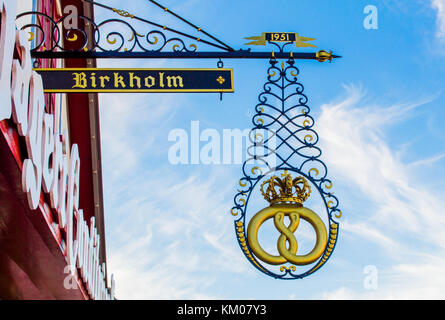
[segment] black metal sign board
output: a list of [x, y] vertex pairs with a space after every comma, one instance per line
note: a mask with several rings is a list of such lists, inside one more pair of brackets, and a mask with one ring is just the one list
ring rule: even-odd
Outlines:
[[220, 68], [214, 69], [105, 69], [101, 68], [65, 69], [62, 68], [58, 69], [35, 69], [42, 77], [44, 89], [45, 93], [121, 93], [166, 92], [234, 92], [233, 70]]

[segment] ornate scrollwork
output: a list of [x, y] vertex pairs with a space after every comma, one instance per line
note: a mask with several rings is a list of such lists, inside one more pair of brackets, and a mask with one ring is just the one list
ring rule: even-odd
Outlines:
[[[180, 52], [196, 52], [198, 47], [195, 43], [187, 43], [179, 37], [167, 35], [165, 28], [160, 28], [160, 30], [151, 30], [144, 32], [138, 31], [135, 26], [122, 19], [109, 19], [98, 23], [87, 17], [82, 15], [76, 17], [65, 16], [56, 21], [46, 14], [39, 12], [25, 12], [18, 15], [16, 20], [21, 30], [27, 30], [30, 34], [30, 41], [32, 41], [32, 51], [58, 51], [81, 52], [157, 52], [165, 51]], [[27, 18], [34, 18], [37, 17], [44, 20], [51, 26], [44, 30], [37, 22], [33, 23], [21, 24]], [[67, 19], [77, 19], [79, 27], [66, 30], [63, 27]], [[134, 15], [122, 10], [117, 10], [113, 11], [123, 17], [134, 18]], [[73, 42], [76, 42], [76, 49], [71, 49]]]
[[[336, 244], [339, 224], [334, 220], [341, 217], [338, 200], [331, 190], [333, 186], [332, 181], [327, 178], [328, 169], [321, 159], [322, 151], [317, 145], [320, 139], [314, 128], [315, 120], [310, 114], [311, 108], [307, 105], [308, 99], [304, 92], [304, 87], [297, 79], [300, 73], [293, 59], [280, 63], [272, 57], [267, 73], [267, 81], [263, 87], [263, 92], [259, 94], [258, 100], [252, 120], [253, 127], [249, 136], [251, 144], [247, 150], [248, 157], [242, 166], [243, 176], [240, 180], [238, 191], [234, 198], [232, 213], [236, 217], [235, 224], [236, 228], [243, 227], [242, 234], [248, 235], [246, 217], [253, 191], [264, 185], [267, 177], [273, 177], [278, 185], [280, 180], [276, 178], [281, 173], [293, 172], [299, 175], [311, 185], [315, 187], [326, 210], [328, 225], [326, 243], [318, 258], [309, 270], [299, 273], [293, 263], [290, 267], [285, 265], [276, 271], [268, 269], [255, 255], [248, 242], [240, 243], [243, 251], [250, 262], [263, 273], [278, 279], [298, 279], [306, 277], [319, 269], [329, 258]], [[277, 259], [276, 264], [282, 263], [285, 259]], [[273, 195], [273, 190], [262, 191]], [[287, 242], [290, 247], [292, 242]], [[264, 258], [260, 260], [270, 261]]]

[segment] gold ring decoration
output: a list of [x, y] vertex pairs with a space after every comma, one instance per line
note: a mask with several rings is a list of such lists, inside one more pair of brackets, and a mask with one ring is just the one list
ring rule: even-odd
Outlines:
[[263, 142], [264, 138], [264, 135], [260, 133], [256, 133], [254, 136], [255, 142], [259, 143]]
[[257, 175], [258, 173], [258, 175], [262, 174], [262, 171], [260, 167], [256, 166], [251, 169], [252, 174]]
[[71, 42], [73, 42], [77, 41], [78, 37], [74, 32], [73, 36], [69, 37], [67, 37], [67, 40]]
[[140, 37], [144, 37], [144, 35], [142, 35], [136, 32], [133, 32], [132, 35], [132, 37], [127, 41], [132, 42], [135, 38], [136, 36]]
[[314, 172], [316, 177], [317, 176], [320, 174], [320, 173], [318, 169], [316, 168], [312, 168], [309, 170], [309, 174], [311, 174], [311, 172]]
[[113, 40], [110, 40], [107, 36], [106, 40], [108, 43], [113, 45], [114, 44], [118, 41], [117, 40], [115, 37]]
[[311, 122], [310, 121], [306, 119], [303, 123], [303, 126], [306, 127], [310, 126], [311, 124]]
[[283, 272], [286, 270], [291, 271], [296, 271], [296, 267], [292, 265], [292, 266], [289, 267], [283, 266], [280, 268], [280, 271]]
[[[264, 182], [261, 186], [261, 191], [264, 197], [271, 205], [261, 210], [250, 220], [247, 231], [247, 239], [250, 247], [254, 255], [262, 261], [272, 265], [281, 265], [286, 263], [290, 263], [296, 265], [307, 265], [313, 263], [323, 255], [327, 245], [327, 231], [324, 223], [318, 215], [313, 211], [307, 208], [303, 207], [303, 202], [309, 198], [311, 191], [310, 185], [305, 178], [301, 176], [293, 179], [291, 175], [286, 172], [282, 180], [276, 176]], [[269, 219], [273, 219], [275, 227], [280, 234], [277, 243], [277, 248], [280, 255], [276, 256], [272, 255], [264, 250], [259, 243], [258, 238], [258, 232], [261, 226]], [[307, 254], [303, 255], [297, 255], [298, 247], [298, 243], [294, 234], [298, 228], [301, 219], [305, 220], [314, 228], [316, 235], [316, 243], [312, 250]], [[284, 220], [285, 215], [289, 218], [290, 222], [286, 227]], [[264, 190], [266, 185], [269, 186]]]

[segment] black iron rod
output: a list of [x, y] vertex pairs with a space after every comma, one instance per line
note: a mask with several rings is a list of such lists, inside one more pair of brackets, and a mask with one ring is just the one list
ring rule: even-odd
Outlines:
[[190, 26], [196, 29], [197, 31], [202, 33], [220, 44], [224, 46], [230, 51], [234, 51], [234, 49], [228, 45], [218, 39], [205, 31], [202, 28], [198, 27], [186, 19], [180, 16], [174, 12], [155, 1], [153, 0], [148, 0], [166, 12], [172, 15], [178, 19], [184, 22]]
[[[171, 28], [148, 20], [143, 18], [138, 17], [134, 15], [131, 15], [131, 18], [154, 26], [162, 29], [168, 31], [175, 33], [180, 35], [194, 40], [198, 42], [204, 43], [211, 46], [227, 51], [229, 51], [228, 47], [224, 47], [219, 45], [196, 37], [182, 32]], [[82, 1], [101, 7], [114, 12], [118, 9], [116, 9], [100, 3], [90, 0], [82, 0]]]
[[[272, 59], [273, 55], [277, 59], [290, 59], [292, 58], [296, 60], [318, 60], [317, 53], [312, 53], [300, 52], [302, 53], [279, 52], [275, 53], [271, 52], [252, 52], [248, 50], [238, 50], [240, 51], [226, 52], [228, 51], [220, 52], [154, 52], [150, 51], [146, 52], [97, 52], [93, 51], [87, 52], [72, 52], [74, 51], [54, 52], [47, 51], [39, 52], [36, 51], [32, 52], [32, 57], [42, 59], [114, 59], [136, 58], [143, 59]], [[332, 58], [341, 58], [341, 56], [336, 55], [332, 55]]]

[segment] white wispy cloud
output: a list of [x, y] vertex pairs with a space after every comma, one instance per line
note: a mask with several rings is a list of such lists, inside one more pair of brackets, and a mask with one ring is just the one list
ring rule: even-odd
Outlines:
[[437, 37], [441, 38], [445, 38], [445, 0], [431, 0], [432, 6], [433, 8], [437, 10], [437, 28], [436, 33]]
[[422, 166], [430, 166], [441, 160], [445, 158], [445, 153], [442, 153], [428, 158], [419, 160], [412, 163], [411, 162], [411, 166], [415, 167]]
[[[117, 97], [113, 95], [102, 95], [101, 100], [101, 118], [104, 174], [104, 189], [107, 217], [107, 258], [109, 271], [114, 274], [118, 285], [115, 293], [119, 299], [207, 299], [220, 298], [210, 286], [224, 273], [237, 274], [252, 271], [239, 249], [235, 239], [230, 212], [234, 178], [227, 174], [226, 168], [210, 167], [200, 170], [168, 165], [168, 128], [173, 127], [175, 108], [184, 106], [186, 100], [167, 96], [136, 96]], [[158, 165], [152, 166], [146, 163], [160, 154], [161, 159]]]
[[422, 256], [421, 261], [417, 261], [412, 263], [394, 265], [385, 276], [381, 276], [378, 272], [376, 280], [378, 284], [376, 290], [359, 290], [341, 285], [338, 289], [323, 292], [318, 298], [332, 300], [351, 300], [355, 299], [364, 300], [380, 299], [395, 300], [408, 300], [415, 299], [426, 300], [443, 299], [445, 294], [444, 292], [445, 282], [445, 259], [436, 257], [426, 256]]
[[[362, 291], [344, 286], [321, 294], [322, 298], [350, 299], [397, 298], [443, 298], [445, 294], [443, 288], [445, 260], [436, 257], [445, 255], [444, 236], [445, 219], [441, 209], [445, 206], [443, 195], [414, 179], [413, 164], [404, 163], [398, 155], [398, 150], [391, 148], [386, 140], [385, 129], [415, 114], [414, 110], [423, 106], [429, 99], [410, 104], [394, 104], [390, 105], [370, 103], [362, 89], [355, 86], [347, 86], [345, 99], [322, 106], [322, 112], [317, 124], [327, 164], [333, 176], [349, 183], [349, 188], [367, 199], [366, 205], [371, 213], [366, 216], [361, 216], [355, 212], [344, 213], [343, 231], [358, 240], [374, 243], [391, 252], [385, 262], [393, 266], [389, 269], [385, 268], [383, 284], [378, 292]], [[417, 163], [429, 162], [429, 159], [419, 159]], [[348, 195], [344, 201], [352, 200]]]
[[227, 272], [236, 273], [249, 271], [246, 262], [234, 244], [232, 224], [227, 223], [228, 205], [221, 196], [232, 190], [221, 190], [219, 184], [225, 179], [217, 172], [209, 179], [205, 176], [193, 176], [181, 182], [174, 174], [157, 174], [148, 170], [143, 173], [144, 179], [128, 181], [130, 198], [123, 199], [118, 196], [107, 200], [110, 205], [118, 205], [116, 209], [111, 211], [125, 210], [125, 215], [118, 218], [122, 220], [123, 230], [130, 236], [120, 235], [114, 230], [107, 234], [119, 237], [120, 244], [113, 245], [109, 251], [109, 267], [115, 274], [120, 284], [117, 290], [118, 297], [122, 299], [207, 299], [218, 298], [206, 289], [222, 273]]
[[355, 237], [365, 239], [369, 241], [377, 243], [383, 247], [390, 249], [394, 251], [398, 248], [397, 243], [392, 239], [383, 233], [378, 229], [374, 227], [368, 223], [359, 222], [355, 223], [351, 223], [346, 221], [341, 224], [342, 230], [355, 235]]
[[[109, 161], [105, 164], [111, 169], [111, 174], [123, 176], [134, 168], [140, 165], [141, 155], [149, 149], [153, 153], [158, 152], [159, 149], [154, 142], [159, 136], [159, 130], [150, 130], [150, 134], [146, 134], [147, 130], [157, 124], [163, 122], [167, 122], [175, 115], [175, 109], [179, 107], [172, 96], [157, 96], [154, 100], [153, 95], [100, 95], [101, 108], [103, 109], [101, 122], [103, 123], [101, 135], [106, 144], [103, 149], [104, 157]], [[133, 129], [131, 136], [128, 131]]]

